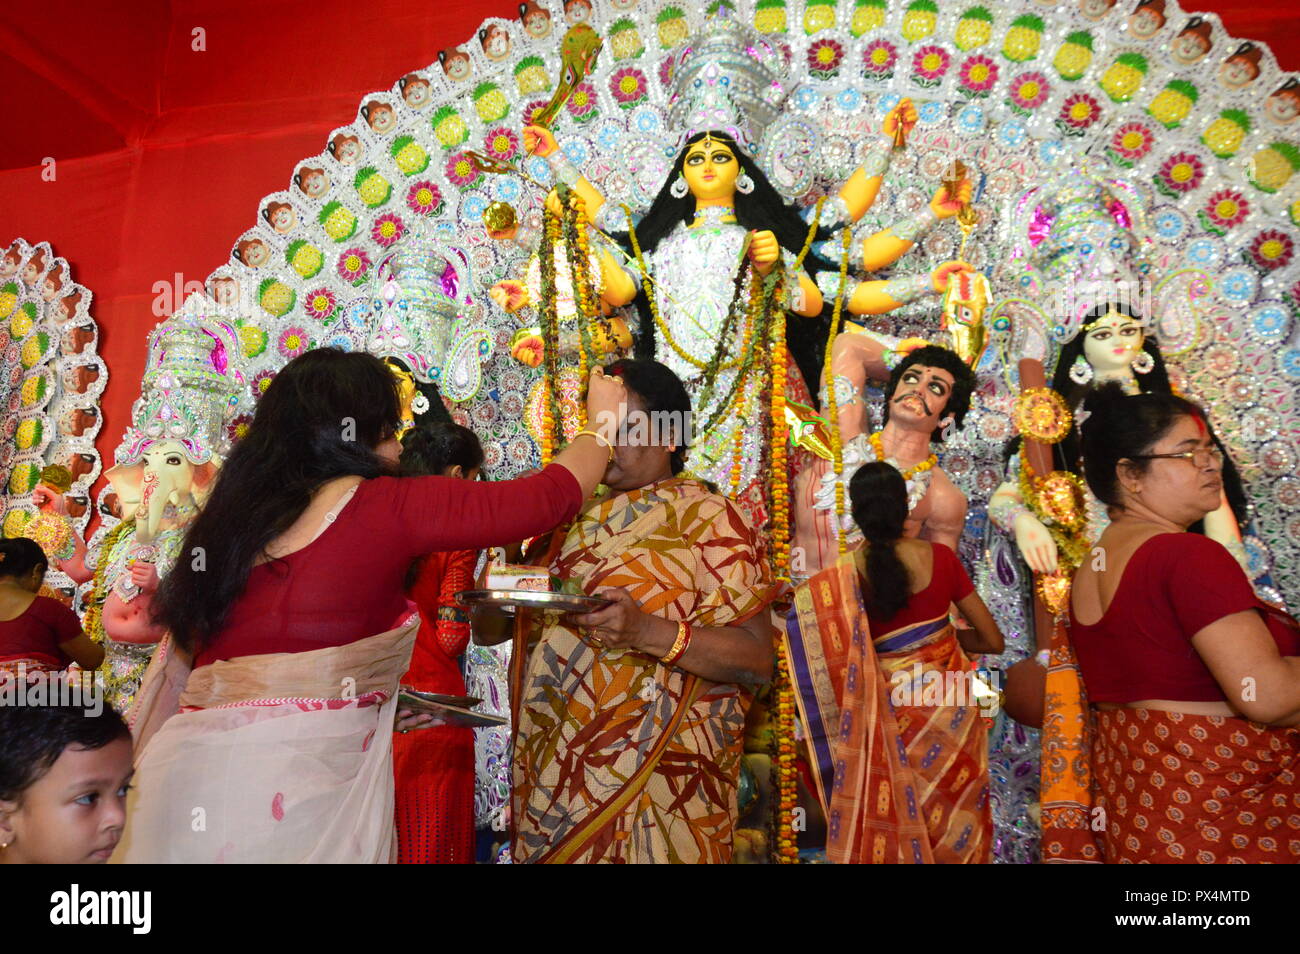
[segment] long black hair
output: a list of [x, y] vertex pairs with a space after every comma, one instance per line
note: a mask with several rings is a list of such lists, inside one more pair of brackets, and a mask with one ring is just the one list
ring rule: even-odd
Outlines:
[[[1097, 389], [1097, 383], [1078, 384], [1069, 377], [1069, 370], [1084, 353], [1086, 332], [1082, 330], [1063, 346], [1052, 377], [1051, 387], [1064, 398], [1068, 407], [1073, 410], [1080, 408]], [[1248, 515], [1247, 496], [1239, 473], [1225, 447], [1205, 417], [1211, 439], [1223, 456], [1222, 476], [1226, 498], [1239, 523], [1244, 524]], [[1173, 389], [1158, 341], [1153, 334], [1147, 333], [1144, 338], [1142, 349], [1152, 360], [1151, 371], [1133, 375], [1141, 393], [1171, 395]], [[1053, 447], [1054, 466], [1077, 474], [1081, 473], [1082, 446], [1078, 423], [1073, 422], [1065, 437]], [[1111, 312], [1117, 313], [1142, 321], [1142, 315], [1123, 303], [1098, 305], [1082, 319], [1085, 326]], [[1199, 521], [1193, 528], [1193, 532], [1204, 532]], [[1012, 453], [1018, 450], [1020, 438], [1016, 438]]]
[[902, 537], [909, 510], [906, 483], [900, 472], [892, 465], [881, 460], [863, 464], [850, 479], [849, 492], [853, 519], [863, 534], [867, 544], [865, 553], [867, 585], [864, 598], [869, 613], [879, 619], [890, 619], [907, 604], [911, 594], [911, 577], [907, 568], [896, 553], [896, 544]]
[[20, 537], [0, 540], [0, 578], [13, 578], [24, 577], [30, 574], [32, 570], [39, 567], [43, 578], [48, 566], [48, 558], [40, 546], [29, 538]]
[[[692, 146], [707, 138], [724, 143], [736, 158], [742, 170], [755, 184], [749, 194], [736, 191], [734, 198], [735, 217], [739, 225], [748, 230], [771, 230], [782, 248], [796, 255], [801, 251], [807, 238], [809, 226], [795, 206], [786, 202], [771, 183], [759, 165], [743, 151], [732, 136], [717, 130], [697, 134], [688, 139], [676, 158], [662, 188], [635, 229], [638, 242], [643, 252], [648, 254], [680, 223], [689, 226], [694, 220], [696, 201], [689, 191], [681, 199], [672, 195], [671, 186], [683, 172], [687, 153]], [[828, 306], [820, 316], [800, 318], [787, 323], [787, 345], [813, 393], [817, 393], [830, 322]], [[641, 322], [635, 345], [637, 359], [654, 360], [656, 327], [643, 289], [635, 299]], [[810, 250], [802, 266], [812, 277], [822, 270], [833, 270], [837, 267]], [[814, 241], [824, 241], [830, 234], [819, 226]], [[632, 251], [630, 238], [623, 234], [622, 239], [628, 252]]]
[[373, 449], [395, 433], [401, 415], [396, 380], [380, 359], [369, 354], [326, 348], [310, 350], [286, 364], [260, 399], [251, 426], [219, 472], [210, 497], [189, 528], [177, 562], [164, 579], [153, 603], [155, 622], [168, 628], [179, 645], [192, 652], [204, 648], [219, 630], [230, 607], [242, 593], [254, 564], [265, 555], [266, 545], [289, 529], [308, 507], [313, 494], [327, 481], [342, 476], [376, 477], [388, 470]]

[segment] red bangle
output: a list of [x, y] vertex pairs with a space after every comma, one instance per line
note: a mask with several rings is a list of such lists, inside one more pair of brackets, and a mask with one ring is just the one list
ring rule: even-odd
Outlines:
[[667, 666], [673, 665], [686, 652], [692, 637], [692, 630], [689, 622], [679, 621], [677, 636], [673, 645], [669, 652], [661, 658], [661, 663]]

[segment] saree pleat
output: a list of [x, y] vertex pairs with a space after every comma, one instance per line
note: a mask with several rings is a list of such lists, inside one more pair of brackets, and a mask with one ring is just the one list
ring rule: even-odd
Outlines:
[[400, 628], [345, 645], [305, 652], [245, 656], [204, 666], [182, 678], [188, 664], [169, 644], [151, 663], [130, 720], [138, 742], [136, 789], [119, 855], [128, 863], [371, 863], [392, 861], [395, 856], [391, 743], [398, 680], [408, 664], [418, 618]]
[[[799, 712], [808, 731], [816, 784], [828, 821], [827, 858], [837, 863], [979, 863], [987, 860], [991, 842], [991, 816], [988, 801], [987, 734], [974, 705], [928, 705], [924, 686], [969, 669], [946, 616], [873, 637], [861, 594], [857, 560], [849, 554], [799, 587], [786, 631]], [[892, 693], [912, 704], [894, 704]]]

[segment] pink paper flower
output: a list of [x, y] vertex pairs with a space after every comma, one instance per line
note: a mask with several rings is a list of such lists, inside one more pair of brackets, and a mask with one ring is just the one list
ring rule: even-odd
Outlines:
[[407, 206], [414, 212], [420, 215], [427, 216], [437, 215], [443, 210], [445, 203], [441, 191], [437, 185], [427, 180], [423, 180], [413, 184], [407, 192]]
[[236, 418], [227, 425], [226, 429], [227, 439], [233, 444], [243, 439], [247, 432], [252, 421], [252, 414], [244, 414]]
[[933, 85], [938, 83], [946, 72], [951, 62], [950, 54], [941, 47], [931, 45], [923, 47], [914, 54], [912, 65], [913, 75], [915, 79], [923, 85]]
[[1272, 270], [1284, 267], [1291, 261], [1294, 255], [1294, 242], [1288, 234], [1275, 229], [1266, 229], [1257, 236], [1250, 246], [1249, 253], [1256, 265], [1267, 270]]
[[1137, 161], [1149, 153], [1155, 141], [1155, 135], [1150, 126], [1143, 122], [1133, 121], [1122, 124], [1111, 137], [1110, 147], [1115, 154], [1125, 160]]
[[641, 70], [630, 67], [625, 67], [617, 71], [611, 76], [609, 84], [611, 93], [620, 107], [629, 108], [643, 100], [647, 94], [648, 86], [646, 76]]
[[864, 71], [868, 77], [877, 78], [883, 78], [891, 75], [898, 58], [897, 48], [887, 40], [879, 39], [868, 44], [863, 53]]
[[998, 64], [989, 57], [981, 54], [968, 57], [962, 64], [959, 74], [959, 84], [962, 91], [975, 96], [986, 96], [996, 83], [999, 73]]
[[574, 119], [581, 122], [589, 119], [595, 114], [598, 105], [597, 98], [594, 88], [590, 83], [584, 81], [576, 86], [567, 102], [566, 107]]
[[1240, 191], [1229, 189], [1221, 189], [1210, 195], [1201, 213], [1202, 224], [1209, 230], [1221, 235], [1231, 228], [1243, 222], [1249, 214], [1250, 204]]
[[464, 152], [458, 152], [449, 158], [445, 170], [448, 181], [459, 187], [464, 188], [472, 185], [480, 178], [481, 174], [474, 166]]
[[488, 132], [485, 137], [486, 154], [504, 162], [510, 160], [517, 154], [519, 147], [519, 138], [515, 132], [505, 127], [496, 127]]
[[309, 342], [309, 336], [305, 330], [297, 326], [290, 326], [281, 333], [278, 340], [278, 347], [281, 355], [287, 359], [295, 358], [308, 350]]
[[543, 110], [548, 105], [548, 101], [544, 100], [536, 100], [529, 103], [522, 109], [523, 125], [528, 125], [535, 124], [537, 114]]
[[304, 309], [307, 315], [319, 321], [324, 321], [332, 316], [337, 306], [337, 300], [334, 292], [326, 288], [322, 287], [309, 292], [304, 301]]
[[1162, 164], [1155, 177], [1157, 187], [1167, 195], [1187, 193], [1198, 187], [1204, 178], [1205, 172], [1204, 166], [1199, 157], [1192, 153], [1180, 152], [1169, 157]]
[[368, 254], [361, 248], [351, 248], [341, 254], [338, 261], [337, 270], [341, 278], [355, 285], [362, 281], [367, 277], [371, 264]]
[[1072, 95], [1065, 100], [1062, 106], [1059, 118], [1060, 122], [1072, 130], [1083, 130], [1095, 123], [1101, 114], [1101, 108], [1097, 99], [1089, 94], [1080, 93]]
[[394, 244], [402, 238], [405, 232], [405, 226], [403, 220], [395, 213], [388, 213], [376, 219], [371, 231], [371, 238], [379, 245], [386, 248]]
[[1036, 70], [1016, 76], [1009, 85], [1009, 101], [1015, 109], [1027, 113], [1041, 106], [1048, 98], [1051, 88], [1045, 76]]
[[831, 39], [821, 39], [810, 44], [807, 54], [807, 60], [810, 73], [815, 76], [822, 79], [829, 79], [836, 75], [843, 59], [844, 51], [841, 44]]

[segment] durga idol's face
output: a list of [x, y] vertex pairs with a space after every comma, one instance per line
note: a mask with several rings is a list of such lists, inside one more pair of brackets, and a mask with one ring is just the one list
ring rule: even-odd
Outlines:
[[1115, 314], [1108, 314], [1102, 318], [1087, 331], [1083, 346], [1084, 356], [1095, 372], [1104, 375], [1127, 371], [1144, 344], [1144, 334], [1139, 323], [1131, 317]]
[[705, 139], [690, 146], [686, 155], [682, 173], [692, 194], [697, 200], [718, 199], [734, 199], [735, 183], [741, 171], [741, 167], [733, 151], [721, 141]]

